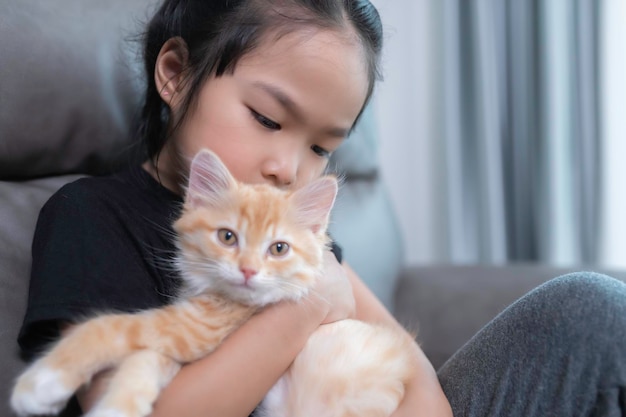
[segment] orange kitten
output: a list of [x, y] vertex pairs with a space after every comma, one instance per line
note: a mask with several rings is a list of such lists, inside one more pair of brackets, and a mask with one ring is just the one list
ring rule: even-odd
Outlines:
[[[184, 288], [178, 301], [170, 305], [133, 314], [115, 314], [101, 315], [76, 326], [46, 354], [31, 365], [18, 379], [11, 398], [11, 406], [18, 415], [57, 414], [73, 393], [101, 370], [117, 365], [112, 381], [102, 397], [88, 414], [92, 417], [141, 417], [149, 414], [160, 391], [176, 374], [181, 366], [209, 354], [235, 329], [262, 307], [278, 301], [305, 297], [322, 270], [322, 257], [329, 243], [326, 231], [330, 212], [337, 192], [337, 180], [331, 176], [323, 177], [296, 191], [282, 191], [268, 185], [247, 185], [235, 181], [221, 161], [211, 151], [201, 151], [192, 161], [186, 199], [182, 214], [176, 224], [178, 255], [177, 264], [184, 282]], [[412, 374], [412, 341], [401, 331], [352, 320], [346, 320], [319, 327], [287, 372], [269, 392], [259, 411], [263, 416], [308, 417], [389, 416], [404, 395], [404, 386]]]

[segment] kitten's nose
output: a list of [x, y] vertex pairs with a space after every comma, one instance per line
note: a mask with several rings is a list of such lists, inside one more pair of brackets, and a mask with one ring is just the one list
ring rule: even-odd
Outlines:
[[257, 274], [257, 271], [253, 270], [253, 269], [241, 267], [240, 270], [244, 276], [245, 280], [247, 281], [255, 275]]

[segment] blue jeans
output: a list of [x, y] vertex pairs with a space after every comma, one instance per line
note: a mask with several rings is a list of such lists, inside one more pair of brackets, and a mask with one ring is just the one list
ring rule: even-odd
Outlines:
[[523, 417], [575, 416], [626, 416], [626, 284], [604, 275], [582, 272], [563, 276], [552, 280], [532, 291], [509, 307], [479, 332], [438, 370], [438, 376], [456, 417], [516, 416]]

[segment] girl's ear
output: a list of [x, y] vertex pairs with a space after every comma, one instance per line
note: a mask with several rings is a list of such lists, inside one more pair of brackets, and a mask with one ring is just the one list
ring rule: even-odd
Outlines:
[[201, 149], [193, 159], [190, 166], [189, 182], [187, 188], [186, 202], [193, 207], [200, 205], [214, 205], [219, 204], [225, 194], [231, 189], [236, 186], [236, 182], [226, 167], [221, 161], [218, 156], [208, 149]]
[[293, 193], [291, 198], [295, 206], [298, 222], [307, 226], [315, 233], [326, 230], [329, 221], [330, 213], [335, 201], [338, 190], [338, 183], [336, 178], [332, 176], [325, 176], [316, 180]]
[[183, 71], [187, 64], [188, 58], [188, 51], [187, 46], [183, 39], [179, 37], [175, 37], [166, 41], [163, 45], [160, 51], [155, 64], [155, 82], [157, 90], [163, 101], [168, 104], [173, 111], [180, 101], [178, 93], [181, 92], [183, 80]]

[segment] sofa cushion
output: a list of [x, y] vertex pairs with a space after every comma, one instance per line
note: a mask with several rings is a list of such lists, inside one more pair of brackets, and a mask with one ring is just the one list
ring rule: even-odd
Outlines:
[[[12, 386], [12, 382], [23, 365], [19, 358], [18, 347], [16, 341], [26, 307], [31, 261], [31, 244], [39, 211], [45, 202], [55, 191], [68, 182], [75, 180], [78, 176], [65, 176], [22, 182], [10, 182], [0, 181], [0, 249], [0, 351], [4, 357], [0, 364], [0, 388], [7, 389]], [[0, 398], [7, 398], [8, 392], [0, 392]]]
[[346, 181], [375, 179], [378, 174], [378, 133], [374, 109], [371, 105], [366, 107], [356, 127], [349, 137], [339, 148], [333, 155], [329, 163], [329, 170], [346, 176]]
[[334, 239], [342, 246], [344, 259], [383, 303], [387, 308], [392, 309], [394, 302], [394, 291], [397, 279], [403, 262], [402, 243], [397, 223], [384, 186], [381, 181], [353, 180], [349, 186], [345, 186], [340, 189], [332, 215], [330, 227], [330, 231]]
[[133, 0], [114, 0], [105, 2], [81, 0], [68, 0], [61, 2], [0, 0], [0, 54], [2, 61], [0, 76], [0, 170], [0, 179], [20, 179], [72, 172], [97, 173], [105, 170], [125, 156], [129, 143], [127, 134], [141, 95], [141, 69], [138, 51], [139, 43], [131, 40], [138, 37], [140, 25], [147, 20], [148, 12], [155, 1]]

